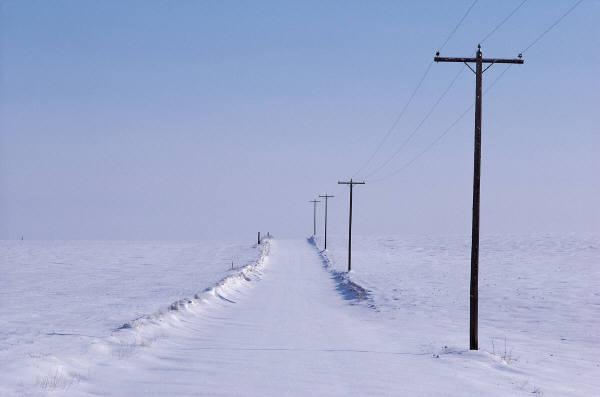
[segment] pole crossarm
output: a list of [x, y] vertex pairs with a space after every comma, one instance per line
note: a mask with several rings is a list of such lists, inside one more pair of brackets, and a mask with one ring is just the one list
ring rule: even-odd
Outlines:
[[364, 181], [360, 182], [356, 182], [356, 181], [351, 180], [349, 181], [338, 181], [338, 184], [354, 185], [359, 184], [365, 184], [365, 182]]
[[473, 63], [481, 65], [485, 64], [489, 64], [486, 68], [482, 70], [482, 73], [486, 71], [495, 64], [523, 64], [522, 54], [519, 54], [517, 58], [483, 58], [480, 45], [478, 45], [478, 49], [475, 57], [440, 57], [438, 51], [434, 57], [434, 62], [451, 63], [464, 63], [473, 73], [477, 74], [477, 71], [472, 68], [468, 63]]
[[[445, 62], [468, 63], [475, 63], [479, 60], [475, 57], [471, 58], [453, 57], [445, 57], [435, 56], [434, 59], [435, 62]], [[499, 63], [506, 64], [523, 64], [524, 60], [521, 58], [508, 59], [494, 58], [482, 58], [481, 61], [483, 63], [488, 63], [495, 64]]]

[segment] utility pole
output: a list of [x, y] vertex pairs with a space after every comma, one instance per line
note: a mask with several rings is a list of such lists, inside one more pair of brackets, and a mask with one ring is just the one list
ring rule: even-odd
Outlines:
[[313, 204], [313, 236], [316, 236], [316, 209], [317, 203], [321, 202], [318, 200], [312, 200], [308, 202], [314, 203]]
[[[483, 58], [480, 44], [478, 46], [476, 57], [472, 58], [448, 57], [440, 57], [438, 51], [434, 59], [435, 62], [455, 62], [464, 63], [469, 69], [475, 73], [476, 79], [475, 104], [475, 128], [474, 151], [473, 197], [472, 212], [472, 235], [471, 258], [470, 293], [470, 350], [478, 350], [478, 281], [479, 259], [479, 236], [480, 214], [480, 190], [481, 146], [482, 106], [482, 81], [483, 73], [494, 64], [523, 64], [522, 53], [515, 59]], [[468, 64], [475, 63], [475, 70]], [[484, 69], [483, 64], [490, 64]]]
[[348, 249], [348, 272], [351, 271], [351, 248], [352, 226], [352, 214], [353, 192], [353, 186], [360, 184], [364, 186], [365, 182], [356, 182], [351, 179], [348, 181], [338, 181], [338, 184], [342, 184], [349, 185], [350, 189], [350, 194], [349, 217], [349, 226]]
[[324, 195], [319, 195], [320, 198], [325, 198], [325, 213], [324, 232], [324, 248], [326, 251], [327, 247], [327, 216], [328, 202], [328, 198], [332, 198], [335, 196], [326, 194]]

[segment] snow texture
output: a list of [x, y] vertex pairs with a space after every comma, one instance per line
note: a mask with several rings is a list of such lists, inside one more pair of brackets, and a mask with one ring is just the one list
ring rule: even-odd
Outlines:
[[[513, 372], [515, 388], [547, 396], [600, 396], [600, 237], [592, 235], [573, 235], [492, 236], [482, 239], [480, 250], [479, 309], [479, 332], [480, 352], [475, 354], [497, 362], [500, 370]], [[424, 349], [461, 352], [453, 357], [474, 355], [465, 351], [468, 347], [470, 239], [457, 237], [413, 237], [384, 236], [380, 237], [357, 237], [353, 239], [352, 271], [345, 276], [347, 282], [360, 286], [372, 300], [372, 305], [379, 313], [380, 321], [402, 328], [402, 335]], [[323, 254], [331, 271], [337, 272], [346, 270], [347, 239], [334, 237], [328, 240], [328, 251]], [[322, 246], [321, 238], [317, 238], [316, 243]]]
[[[489, 238], [482, 241], [480, 292], [480, 351], [468, 351], [468, 290], [469, 240], [458, 238], [403, 238], [390, 236], [354, 239], [352, 273], [345, 273], [346, 248], [344, 239], [330, 238], [327, 251], [319, 250], [320, 240], [268, 240], [258, 247], [189, 243], [3, 243], [2, 248], [10, 266], [3, 263], [1, 318], [3, 322], [0, 379], [0, 396], [69, 396], [200, 396], [360, 395], [455, 396], [594, 396], [600, 389], [600, 283], [598, 237], [542, 236]], [[231, 271], [224, 259], [238, 254], [238, 269]], [[76, 264], [59, 272], [50, 262]]]
[[267, 253], [268, 245], [256, 246], [216, 242], [121, 242], [75, 241], [56, 242], [2, 241], [0, 247], [2, 254], [0, 288], [0, 396], [19, 395], [39, 395], [69, 389], [86, 377], [90, 365], [95, 360], [94, 353], [118, 359], [134, 354], [137, 349], [149, 345], [162, 334], [168, 323], [178, 321], [182, 313], [203, 301], [218, 298], [222, 290], [245, 280]]

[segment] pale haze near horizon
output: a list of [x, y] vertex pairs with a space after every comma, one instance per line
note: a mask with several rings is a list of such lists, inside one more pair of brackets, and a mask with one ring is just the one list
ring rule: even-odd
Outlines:
[[[0, 239], [252, 239], [258, 230], [281, 236], [308, 236], [312, 230], [312, 206], [308, 201], [323, 193], [336, 195], [330, 202], [330, 233], [346, 233], [348, 190], [336, 181], [350, 178], [369, 157], [402, 108], [434, 54], [472, 1], [452, 2], [281, 2], [7, 1], [1, 5], [0, 176]], [[482, 233], [599, 233], [599, 95], [600, 1], [585, 1], [524, 55], [525, 65], [512, 67], [483, 101]], [[473, 135], [472, 111], [430, 151], [392, 178], [355, 187], [355, 234], [466, 234], [470, 233]], [[568, 1], [529, 1], [482, 46], [486, 57], [515, 57], [574, 2]], [[433, 140], [474, 100], [474, 76], [466, 69], [437, 109], [394, 161], [372, 180], [396, 170]], [[369, 167], [375, 167], [403, 143], [463, 64], [435, 64], [394, 134]], [[441, 53], [448, 56], [471, 56], [478, 42], [521, 1], [481, 1], [477, 4]], [[504, 69], [496, 64], [484, 76], [484, 88]]]

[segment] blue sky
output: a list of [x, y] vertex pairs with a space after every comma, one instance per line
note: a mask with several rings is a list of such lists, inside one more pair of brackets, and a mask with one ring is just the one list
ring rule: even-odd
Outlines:
[[[304, 236], [312, 230], [312, 206], [307, 202], [325, 191], [336, 195], [330, 202], [332, 234], [346, 231], [347, 191], [335, 183], [353, 175], [373, 151], [402, 108], [435, 53], [472, 1], [382, 2], [353, 1], [251, 2], [203, 1], [8, 1], [1, 3], [0, 238], [61, 239], [167, 239], [246, 238], [261, 230], [284, 236]], [[598, 131], [600, 1], [586, 0], [525, 55], [525, 65], [512, 67], [483, 99], [482, 233], [599, 232]], [[440, 143], [398, 175], [356, 188], [356, 234], [468, 234], [470, 229], [473, 117], [470, 112]], [[372, 179], [390, 174], [430, 143], [473, 102], [474, 80], [472, 73], [459, 64], [435, 64], [395, 131], [371, 166], [381, 163], [405, 140], [461, 68], [465, 69], [436, 110], [393, 162]], [[485, 56], [514, 57], [572, 5], [572, 0], [528, 1], [482, 45]], [[522, 1], [479, 0], [442, 52], [451, 57], [472, 55], [477, 43]], [[497, 78], [503, 67], [495, 66], [484, 75], [484, 86]]]

